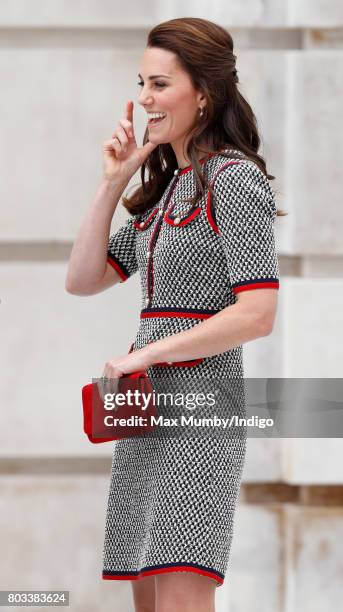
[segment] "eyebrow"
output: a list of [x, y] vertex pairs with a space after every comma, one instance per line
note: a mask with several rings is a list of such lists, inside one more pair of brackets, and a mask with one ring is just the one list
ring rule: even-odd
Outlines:
[[[171, 78], [170, 76], [161, 74], [159, 75], [151, 75], [147, 78], [150, 80], [152, 80], [156, 78], [162, 77]], [[143, 78], [139, 73], [138, 76], [138, 77]]]

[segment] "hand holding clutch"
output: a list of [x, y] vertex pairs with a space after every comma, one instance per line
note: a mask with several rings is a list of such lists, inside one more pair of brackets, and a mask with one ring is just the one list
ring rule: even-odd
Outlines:
[[[108, 408], [106, 401], [106, 394], [103, 400], [99, 392], [98, 383], [91, 383], [82, 387], [83, 418], [84, 431], [91, 443], [99, 443], [137, 436], [142, 436], [154, 429], [155, 425], [151, 423], [151, 416], [158, 416], [154, 403], [154, 389], [146, 372], [134, 372], [125, 375], [118, 379], [118, 390], [112, 399], [116, 408]], [[135, 403], [137, 392], [145, 396], [148, 401], [143, 403], [145, 409], [143, 411], [140, 403]], [[122, 394], [119, 405], [114, 402], [118, 394]]]

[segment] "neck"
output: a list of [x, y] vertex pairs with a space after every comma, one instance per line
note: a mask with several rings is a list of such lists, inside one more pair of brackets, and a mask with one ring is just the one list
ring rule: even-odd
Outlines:
[[[184, 156], [183, 152], [184, 148], [183, 143], [175, 142], [171, 143], [170, 143], [174, 151], [177, 161], [178, 168], [182, 169], [188, 167], [191, 163], [191, 162], [188, 158]], [[205, 152], [199, 152], [199, 150], [196, 154], [198, 161], [199, 161], [205, 156]]]

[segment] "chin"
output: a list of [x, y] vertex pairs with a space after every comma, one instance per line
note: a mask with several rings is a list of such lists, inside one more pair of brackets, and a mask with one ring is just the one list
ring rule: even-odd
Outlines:
[[162, 138], [157, 136], [158, 135], [149, 134], [149, 141], [154, 144], [158, 145], [160, 144], [164, 144], [170, 141], [167, 140]]

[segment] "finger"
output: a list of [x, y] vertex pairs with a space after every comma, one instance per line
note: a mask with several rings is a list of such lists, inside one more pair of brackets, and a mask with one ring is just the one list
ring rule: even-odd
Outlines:
[[125, 118], [128, 120], [132, 123], [133, 123], [133, 109], [134, 105], [133, 101], [129, 100], [128, 100], [126, 105], [126, 109]]
[[120, 155], [122, 153], [122, 149], [118, 139], [112, 139], [114, 140], [107, 141], [103, 146], [103, 154], [106, 154], [113, 155], [113, 150], [116, 154]]
[[121, 145], [118, 138], [116, 137], [111, 140], [107, 140], [103, 145], [103, 151], [106, 152], [106, 151], [110, 153], [114, 150], [119, 152], [123, 149], [121, 149]]
[[118, 138], [117, 137], [111, 141], [111, 147], [116, 153], [121, 154], [122, 152], [122, 147]]
[[106, 140], [108, 141], [104, 141], [102, 146], [103, 146], [104, 151], [106, 148], [106, 150], [111, 148], [112, 146], [112, 144], [113, 140]]
[[124, 151], [126, 151], [129, 143], [128, 137], [123, 127], [120, 126], [122, 125], [118, 125], [116, 136], [120, 142]]
[[108, 368], [107, 363], [104, 368], [103, 372], [100, 379], [103, 392], [104, 396], [108, 391], [108, 384], [107, 379], [109, 376], [108, 372]]
[[112, 148], [116, 151], [120, 153], [127, 150], [128, 143], [128, 139], [124, 131], [121, 133], [122, 128], [118, 127], [117, 130], [116, 134], [109, 143], [110, 143], [110, 148]]
[[107, 392], [113, 394], [115, 391], [115, 377], [113, 373], [109, 375], [107, 375], [108, 379], [106, 383], [107, 387]]
[[119, 130], [121, 126], [122, 128], [121, 121], [123, 120], [120, 120], [117, 125], [116, 129], [115, 130], [112, 134], [112, 136], [111, 134], [112, 139], [116, 137], [118, 134], [118, 128]]
[[118, 388], [118, 377], [112, 379], [111, 392], [114, 396], [115, 400], [114, 398], [115, 407], [114, 410], [116, 410], [117, 411], [120, 407], [121, 406], [116, 403], [116, 397], [119, 389]]
[[109, 370], [109, 366], [107, 366], [107, 367], [102, 375], [102, 379], [103, 387], [104, 388], [106, 393], [114, 394], [117, 392], [118, 384], [118, 380], [120, 376], [120, 371], [112, 367], [110, 371]]
[[[109, 143], [109, 148], [115, 148], [115, 150], [117, 150], [121, 151], [122, 149], [122, 142], [120, 142], [124, 139], [121, 137], [119, 137], [118, 130], [117, 128], [117, 133], [112, 136], [112, 140], [108, 141]], [[118, 150], [118, 146], [119, 144], [119, 148]]]
[[104, 401], [104, 391], [103, 380], [100, 378], [97, 382], [98, 393], [100, 398], [103, 403]]
[[107, 394], [107, 399], [111, 399], [110, 398], [108, 395], [109, 394], [111, 394], [110, 381], [106, 381], [106, 379], [103, 383], [104, 397], [104, 402]]
[[129, 139], [132, 138], [134, 138], [134, 133], [133, 126], [131, 122], [125, 119], [121, 119], [119, 122], [125, 131]]

